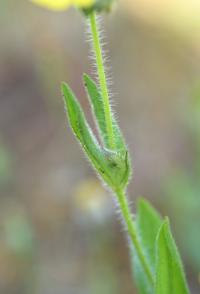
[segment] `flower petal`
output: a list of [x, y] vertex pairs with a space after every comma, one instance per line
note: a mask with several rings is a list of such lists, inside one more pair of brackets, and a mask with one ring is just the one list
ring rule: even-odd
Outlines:
[[64, 10], [68, 8], [68, 7], [72, 5], [82, 8], [80, 7], [86, 8], [84, 7], [88, 7], [94, 3], [94, 0], [29, 0], [36, 4], [47, 8], [50, 9], [59, 11], [60, 10]]
[[73, 0], [31, 0], [32, 2], [36, 4], [47, 8], [50, 9], [59, 11], [60, 10], [64, 10], [66, 9], [72, 4]]
[[74, 6], [75, 4], [76, 6], [85, 8], [91, 6], [93, 4], [94, 4], [95, 1], [93, 0], [72, 0]]

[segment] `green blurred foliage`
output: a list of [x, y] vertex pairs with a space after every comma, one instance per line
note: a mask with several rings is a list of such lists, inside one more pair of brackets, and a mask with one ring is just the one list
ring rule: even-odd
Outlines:
[[5, 222], [5, 240], [9, 249], [15, 253], [18, 256], [22, 258], [25, 257], [32, 257], [35, 249], [33, 234], [33, 230], [26, 217], [21, 214], [16, 214], [18, 215], [14, 215]]
[[193, 152], [189, 167], [180, 166], [176, 166], [167, 180], [166, 187], [166, 192], [170, 205], [170, 213], [175, 221], [177, 233], [180, 239], [180, 243], [187, 257], [190, 264], [195, 267], [197, 272], [200, 271], [200, 256], [199, 252], [200, 244], [200, 236], [199, 232], [200, 224], [200, 134], [200, 85], [198, 82], [193, 88], [191, 98], [186, 105], [186, 109], [182, 114], [182, 122], [188, 134], [188, 137], [193, 147]]

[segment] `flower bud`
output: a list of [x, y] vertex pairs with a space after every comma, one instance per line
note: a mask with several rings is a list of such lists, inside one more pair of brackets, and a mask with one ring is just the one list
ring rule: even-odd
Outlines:
[[91, 7], [85, 8], [82, 9], [85, 14], [87, 15], [91, 13], [93, 11], [99, 12], [103, 12], [104, 11], [109, 12], [114, 1], [115, 3], [115, 0], [114, 0], [96, 0], [94, 4]]

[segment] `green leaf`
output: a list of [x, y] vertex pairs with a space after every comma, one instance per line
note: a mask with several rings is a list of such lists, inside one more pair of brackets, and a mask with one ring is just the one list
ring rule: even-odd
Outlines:
[[151, 270], [155, 273], [155, 245], [156, 237], [158, 233], [158, 231], [162, 223], [162, 219], [158, 212], [151, 206], [149, 202], [142, 198], [140, 198], [138, 202], [137, 209], [138, 207], [138, 214], [136, 220], [136, 227], [138, 235], [146, 257], [150, 266]]
[[104, 110], [102, 98], [100, 93], [95, 83], [88, 75], [84, 74], [83, 79], [84, 79], [84, 83], [87, 90], [88, 96], [94, 119], [97, 124], [98, 129], [100, 134], [101, 140], [102, 138], [102, 143], [105, 143], [107, 147], [107, 145], [108, 141], [107, 136], [106, 124]]
[[149, 282], [143, 269], [140, 261], [136, 253], [134, 248], [132, 246], [133, 256], [133, 266], [134, 276], [134, 280], [136, 284], [138, 291], [139, 294], [154, 294], [153, 289], [153, 287]]
[[114, 133], [115, 146], [115, 150], [109, 150], [109, 142], [107, 133], [106, 122], [105, 118], [103, 101], [102, 96], [98, 88], [95, 83], [88, 75], [84, 74], [84, 83], [87, 91], [90, 104], [92, 109], [94, 120], [96, 122], [99, 132], [102, 143], [104, 147], [104, 153], [107, 160], [108, 165], [110, 174], [110, 178], [112, 178], [113, 186], [114, 188], [119, 187], [125, 187], [128, 183], [131, 173], [131, 165], [129, 155], [123, 137], [114, 117], [112, 116], [112, 121]]
[[[95, 83], [88, 75], [84, 74], [83, 79], [84, 79], [84, 83], [88, 93], [88, 95], [94, 118], [94, 119], [97, 123], [97, 124], [102, 141], [104, 144], [105, 148], [108, 148], [109, 145], [107, 133], [106, 123], [104, 111], [104, 107], [102, 97], [100, 92], [98, 88]], [[119, 128], [116, 121], [112, 114], [112, 120], [114, 132], [114, 137], [115, 141], [116, 149], [120, 151], [123, 150], [127, 150], [123, 137]]]
[[129, 169], [128, 162], [126, 153], [119, 153], [114, 151], [106, 150], [101, 148], [88, 124], [84, 114], [80, 105], [75, 96], [67, 84], [63, 83], [62, 86], [62, 92], [64, 96], [64, 100], [70, 124], [75, 135], [81, 144], [82, 147], [88, 156], [91, 162], [107, 184], [114, 189], [123, 187], [128, 183]]
[[101, 170], [105, 164], [105, 161], [104, 156], [100, 147], [94, 135], [87, 122], [84, 114], [79, 103], [75, 97], [73, 93], [67, 84], [63, 83], [62, 86], [62, 92], [64, 96], [64, 100], [70, 124], [75, 135], [80, 142], [82, 147], [97, 170], [101, 171]]
[[[143, 252], [146, 258], [147, 263], [151, 271], [153, 276], [155, 275], [155, 243], [157, 234], [162, 222], [162, 220], [160, 216], [154, 208], [144, 199], [140, 198], [137, 205], [138, 212], [136, 220], [136, 229], [138, 238]], [[153, 285], [149, 283], [149, 282], [143, 269], [138, 257], [134, 251], [134, 257], [133, 261], [134, 269], [135, 280], [139, 289], [139, 293], [144, 294], [154, 294]]]
[[156, 279], [155, 294], [189, 294], [189, 292], [186, 281], [182, 263], [179, 253], [174, 240], [170, 231], [168, 219], [166, 219], [163, 223], [158, 234], [156, 245]]

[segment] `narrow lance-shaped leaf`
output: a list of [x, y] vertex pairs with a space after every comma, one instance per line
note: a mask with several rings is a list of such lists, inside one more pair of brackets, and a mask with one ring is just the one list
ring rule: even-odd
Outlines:
[[64, 96], [64, 100], [70, 124], [77, 138], [80, 142], [83, 148], [87, 154], [89, 158], [97, 170], [101, 171], [105, 161], [100, 147], [87, 122], [83, 112], [79, 103], [75, 97], [73, 93], [67, 84], [63, 83], [62, 86], [62, 92]]
[[155, 243], [158, 232], [160, 227], [162, 223], [162, 219], [158, 212], [152, 207], [149, 202], [142, 198], [140, 198], [138, 202], [137, 209], [138, 207], [138, 212], [136, 220], [136, 227], [139, 238], [149, 264], [153, 272], [155, 273]]
[[162, 225], [159, 232], [157, 239], [156, 246], [156, 279], [155, 294], [189, 294], [189, 292], [186, 281], [182, 263], [179, 253], [174, 240], [170, 231], [168, 219], [166, 219]]
[[[88, 75], [84, 74], [84, 80], [85, 86], [87, 90], [89, 99], [90, 100], [90, 104], [92, 107], [93, 115], [96, 122], [97, 122], [99, 131], [103, 142], [105, 147], [108, 148], [109, 146], [106, 124], [103, 101], [101, 94], [96, 84], [95, 83]], [[126, 148], [124, 140], [120, 130], [115, 119], [114, 118], [112, 113], [112, 121], [114, 132], [114, 138], [117, 151], [118, 150], [126, 150]]]
[[98, 128], [102, 142], [103, 144], [104, 142], [107, 147], [107, 141], [108, 141], [107, 137], [107, 133], [105, 117], [104, 108], [102, 98], [97, 87], [95, 83], [88, 75], [84, 74], [83, 79], [84, 79], [84, 83], [87, 91], [90, 104], [90, 105], [92, 109], [93, 116]]
[[[137, 211], [138, 211], [136, 219], [136, 227], [137, 235], [139, 239], [140, 245], [144, 254], [146, 258], [147, 263], [150, 269], [153, 277], [155, 273], [155, 243], [157, 234], [162, 222], [160, 215], [157, 212], [146, 200], [140, 198], [137, 205]], [[133, 263], [135, 280], [139, 290], [139, 294], [154, 294], [154, 288], [152, 284], [148, 280], [145, 273], [143, 268], [136, 253], [133, 248]]]

